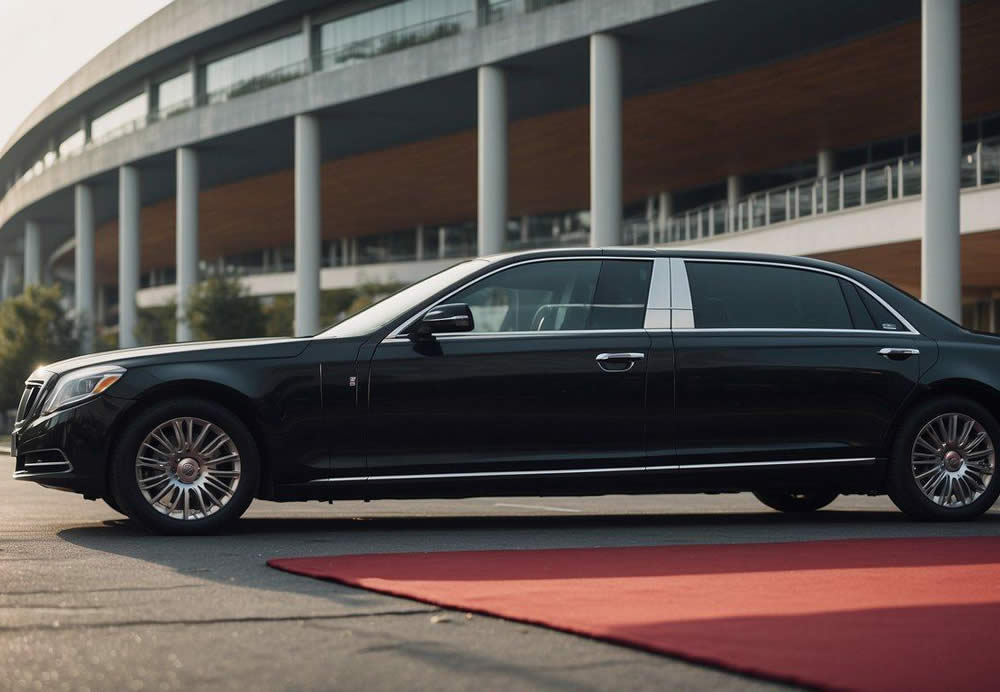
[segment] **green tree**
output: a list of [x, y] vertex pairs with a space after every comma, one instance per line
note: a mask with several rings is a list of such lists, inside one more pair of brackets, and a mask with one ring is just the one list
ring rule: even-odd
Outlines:
[[274, 297], [266, 309], [266, 315], [267, 323], [266, 332], [269, 337], [290, 336], [293, 332], [294, 310], [294, 297], [290, 295], [280, 295]]
[[[367, 283], [359, 286], [325, 290], [320, 293], [320, 328], [325, 329], [343, 320], [375, 302], [402, 288], [403, 284], [393, 283]], [[294, 295], [281, 295], [274, 297], [265, 309], [267, 326], [266, 331], [268, 336], [285, 336], [293, 334], [294, 308]]]
[[186, 318], [198, 339], [229, 339], [265, 336], [267, 328], [267, 319], [259, 298], [250, 295], [239, 277], [211, 277], [193, 288], [189, 296]]
[[167, 305], [139, 308], [137, 325], [135, 331], [135, 335], [139, 343], [143, 345], [157, 345], [175, 342], [176, 332], [176, 303], [172, 299]]
[[24, 294], [0, 304], [0, 410], [6, 411], [17, 407], [26, 377], [40, 365], [73, 356], [78, 352], [78, 341], [74, 327], [61, 303], [61, 290], [56, 286], [29, 286]]

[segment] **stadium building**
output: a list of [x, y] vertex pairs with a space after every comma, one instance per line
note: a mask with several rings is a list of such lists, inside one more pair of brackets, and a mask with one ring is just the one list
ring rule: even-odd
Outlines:
[[[99, 331], [117, 333], [121, 346], [134, 345], [138, 307], [176, 303], [182, 315], [190, 289], [205, 275], [234, 272], [258, 296], [295, 295], [295, 333], [319, 330], [319, 291], [368, 281], [412, 282], [467, 256], [525, 248], [623, 244], [772, 252], [832, 259], [883, 276], [972, 327], [998, 331], [1000, 317], [1000, 3], [995, 0], [355, 0], [176, 0], [106, 48], [40, 103], [0, 151], [0, 249], [4, 298], [33, 283], [61, 282], [90, 350]], [[182, 320], [176, 337], [191, 338]]]

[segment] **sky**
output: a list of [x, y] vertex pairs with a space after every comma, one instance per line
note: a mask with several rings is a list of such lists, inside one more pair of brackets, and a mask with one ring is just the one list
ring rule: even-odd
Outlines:
[[172, 0], [0, 0], [0, 149], [4, 146], [19, 125], [45, 97], [99, 52], [131, 28]]

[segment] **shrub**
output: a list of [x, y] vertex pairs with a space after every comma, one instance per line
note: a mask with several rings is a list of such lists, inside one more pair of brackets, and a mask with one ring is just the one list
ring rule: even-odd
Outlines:
[[186, 318], [197, 339], [232, 339], [265, 336], [267, 328], [267, 319], [259, 298], [250, 295], [241, 280], [236, 277], [223, 276], [210, 278], [194, 287], [189, 296]]

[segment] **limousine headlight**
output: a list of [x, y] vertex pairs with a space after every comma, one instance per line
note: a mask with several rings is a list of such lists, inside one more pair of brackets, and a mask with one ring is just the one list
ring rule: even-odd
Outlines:
[[53, 392], [46, 400], [42, 413], [47, 414], [62, 408], [80, 403], [105, 391], [121, 378], [126, 372], [123, 367], [112, 365], [100, 365], [81, 369], [67, 374], [60, 377]]

